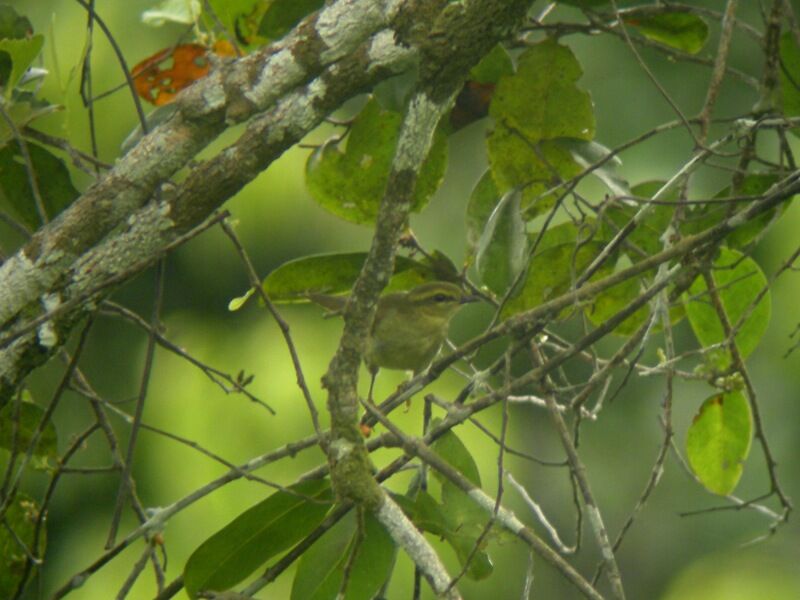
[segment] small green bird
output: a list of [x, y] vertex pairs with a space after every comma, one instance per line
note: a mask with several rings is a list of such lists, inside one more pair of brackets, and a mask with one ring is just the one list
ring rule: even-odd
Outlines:
[[[412, 371], [415, 375], [428, 367], [439, 351], [447, 335], [449, 322], [463, 304], [479, 300], [476, 296], [465, 294], [459, 286], [449, 282], [437, 281], [422, 284], [408, 291], [385, 294], [378, 301], [375, 317], [365, 348], [364, 361], [372, 376], [368, 398], [372, 402], [372, 390], [377, 372], [381, 368]], [[334, 313], [342, 313], [348, 296], [335, 296], [311, 293], [308, 298]]]

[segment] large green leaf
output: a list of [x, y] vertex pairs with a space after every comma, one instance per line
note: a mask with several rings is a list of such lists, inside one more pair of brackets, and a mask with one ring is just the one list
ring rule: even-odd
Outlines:
[[[373, 222], [384, 194], [403, 116], [399, 113], [381, 108], [376, 99], [371, 99], [356, 118], [347, 137], [347, 144], [345, 152], [340, 151], [340, 142], [328, 142], [310, 154], [306, 167], [306, 182], [311, 195], [325, 209], [346, 220], [362, 224]], [[437, 131], [428, 157], [424, 163], [417, 178], [411, 210], [419, 212], [425, 206], [442, 181], [446, 166], [446, 138]]]
[[708, 37], [708, 27], [704, 20], [694, 14], [686, 12], [668, 12], [659, 14], [625, 16], [625, 22], [639, 30], [644, 36], [667, 45], [692, 54], [699, 52], [703, 47]]
[[[636, 226], [626, 238], [622, 249], [631, 262], [637, 262], [664, 249], [664, 236], [672, 224], [678, 192], [674, 189], [661, 197], [661, 201], [670, 203], [652, 205], [647, 217]], [[641, 294], [643, 286], [651, 285], [654, 272], [650, 271], [638, 278], [626, 280], [602, 292], [586, 307], [585, 312], [590, 321], [597, 325], [602, 324], [615, 314], [624, 309]], [[614, 235], [627, 224], [636, 214], [644, 204], [615, 201], [607, 206], [604, 215], [612, 225], [605, 234]], [[650, 317], [650, 304], [641, 307], [614, 330], [615, 334], [627, 336], [635, 332]], [[664, 181], [648, 181], [636, 185], [631, 190], [631, 195], [644, 199], [653, 197], [664, 185]], [[669, 307], [672, 324], [679, 322], [686, 315], [682, 302]], [[654, 325], [657, 331], [661, 326], [661, 321], [657, 320]]]
[[579, 140], [591, 140], [596, 129], [590, 96], [576, 86], [576, 82], [582, 74], [581, 68], [570, 49], [551, 40], [546, 40], [531, 47], [520, 56], [516, 73], [511, 76], [502, 77], [497, 85], [490, 108], [490, 115], [495, 119], [495, 127], [488, 139], [489, 158], [493, 177], [501, 193], [515, 187], [523, 189], [523, 207], [529, 219], [551, 208], [558, 195], [540, 196], [558, 182], [576, 176], [581, 170], [568, 149], [555, 142], [560, 138], [573, 138]]
[[224, 591], [239, 583], [265, 562], [286, 550], [309, 534], [324, 518], [332, 504], [332, 494], [328, 481], [316, 480], [301, 483], [291, 487], [292, 493], [281, 490], [244, 512], [198, 547], [189, 558], [184, 570], [184, 585], [189, 596], [194, 599], [202, 590]]
[[593, 219], [587, 218], [580, 226], [571, 221], [567, 221], [558, 225], [551, 225], [542, 234], [540, 230], [530, 233], [531, 245], [535, 244], [534, 251], [537, 255], [548, 249], [565, 244], [569, 244], [576, 245], [578, 241], [595, 241], [606, 240], [606, 236], [600, 235], [598, 237], [596, 230], [597, 224]]
[[521, 209], [521, 190], [513, 189], [504, 195], [494, 209], [487, 222], [478, 244], [476, 264], [482, 282], [498, 295], [504, 295], [520, 272], [524, 269], [527, 257], [528, 240], [525, 223], [522, 218]]
[[[28, 549], [33, 549], [35, 527], [40, 508], [33, 499], [23, 494], [19, 493], [10, 504], [0, 527], [0, 574], [0, 598], [13, 598], [23, 573], [27, 558]], [[38, 556], [42, 556], [44, 552], [45, 541], [44, 530], [39, 534], [39, 542], [36, 551]]]
[[[367, 256], [365, 252], [314, 255], [288, 261], [270, 273], [263, 281], [264, 290], [274, 302], [307, 302], [309, 293], [342, 294], [350, 291], [359, 274]], [[440, 253], [435, 253], [434, 258], [439, 257], [439, 262], [421, 262], [400, 256], [396, 258], [394, 274], [385, 291], [397, 291], [409, 289], [427, 281], [444, 280], [451, 280], [454, 268], [449, 260]]]
[[[238, 41], [243, 44], [255, 42], [256, 33], [267, 7], [262, 0], [207, 0], [216, 18], [212, 20], [219, 22], [228, 31], [236, 31]], [[211, 17], [207, 13], [205, 0], [201, 4], [206, 18]], [[257, 40], [262, 42], [266, 40]]]
[[486, 55], [485, 55], [477, 65], [471, 69], [468, 79], [483, 84], [495, 84], [499, 81], [501, 77], [513, 75], [514, 71], [513, 63], [511, 57], [502, 45], [498, 44]]
[[[26, 454], [29, 450], [34, 436], [45, 414], [44, 410], [36, 404], [26, 399], [18, 403], [10, 402], [0, 409], [0, 447], [11, 451], [15, 450], [19, 453]], [[58, 459], [56, 427], [49, 420], [42, 429], [37, 445], [31, 451], [34, 456]]]
[[[24, 162], [17, 143], [11, 143], [0, 149], [0, 206], [18, 218], [31, 229], [37, 229], [41, 223], [36, 207], [35, 197], [30, 182], [28, 168]], [[67, 168], [61, 160], [44, 148], [28, 141], [27, 146], [38, 188], [47, 216], [51, 219], [80, 195], [73, 185]]]
[[[642, 293], [640, 279], [632, 278], [624, 281], [606, 290], [597, 296], [594, 300], [585, 310], [586, 317], [596, 325], [601, 325], [617, 313], [625, 308]], [[650, 313], [649, 304], [641, 307], [618, 326], [612, 333], [627, 336], [633, 334], [647, 319]]]
[[[579, 244], [569, 243], [548, 247], [536, 254], [529, 264], [524, 282], [507, 303], [502, 312], [503, 318], [531, 309], [568, 291], [576, 280], [602, 250], [604, 243], [592, 241]], [[592, 280], [608, 275], [613, 269], [614, 259], [613, 256], [591, 276]], [[561, 316], [569, 316], [570, 309], [561, 312]]]
[[10, 98], [13, 90], [41, 50], [44, 43], [44, 37], [41, 35], [35, 35], [27, 39], [0, 39], [0, 53], [4, 53], [9, 56], [12, 66], [5, 77], [0, 73], [2, 79], [1, 83], [6, 86], [6, 99]]
[[[628, 279], [600, 293], [585, 309], [586, 316], [592, 323], [598, 326], [603, 324], [616, 314], [626, 308], [639, 297], [643, 290], [643, 285], [652, 285], [652, 277], [646, 277]], [[641, 307], [621, 323], [618, 327], [613, 330], [614, 334], [628, 336], [634, 333], [642, 325], [646, 322], [650, 315], [651, 305], [648, 303]], [[670, 306], [670, 321], [674, 325], [685, 317], [685, 308], [680, 302]], [[661, 320], [657, 319], [653, 325], [654, 331], [660, 330], [662, 326]]]
[[[766, 211], [732, 231], [726, 238], [726, 243], [732, 248], [742, 248], [757, 240], [786, 209], [791, 201], [790, 199], [771, 209]], [[723, 221], [731, 215], [731, 204], [724, 202], [712, 202], [695, 207], [688, 211], [685, 219], [681, 224], [681, 231], [685, 234], [695, 234], [714, 226]], [[733, 196], [750, 196], [757, 197], [765, 194], [774, 184], [780, 180], [780, 176], [770, 173], [750, 173], [743, 179], [737, 190], [733, 190], [730, 186], [718, 193], [714, 198], [721, 199]]]
[[569, 48], [549, 39], [532, 46], [519, 57], [516, 74], [500, 79], [492, 103], [490, 113], [494, 119], [519, 132], [528, 140], [535, 141], [567, 137], [586, 140], [592, 139], [595, 129], [595, 122], [590, 95], [577, 87], [576, 82], [582, 75], [582, 69]]
[[[476, 463], [474, 459], [467, 448], [461, 440], [454, 432], [448, 431], [436, 440], [432, 446], [432, 450], [443, 459], [457, 470], [475, 486], [480, 487], [481, 483], [479, 471]], [[434, 471], [437, 477], [443, 480], [441, 475]]]
[[[335, 600], [341, 586], [344, 569], [355, 546], [355, 520], [350, 516], [319, 539], [303, 556], [298, 566], [292, 586], [291, 600]], [[364, 517], [364, 536], [351, 569], [343, 600], [370, 600], [376, 596], [387, 580], [394, 565], [396, 548], [391, 538], [381, 524], [370, 513]]]
[[501, 77], [513, 74], [513, 62], [506, 50], [498, 43], [470, 72], [468, 78], [457, 96], [449, 118], [448, 135], [474, 122], [487, 116], [497, 82]]
[[491, 171], [498, 190], [504, 192], [516, 187], [523, 189], [522, 208], [526, 220], [531, 220], [552, 208], [562, 194], [566, 193], [564, 187], [552, 193], [546, 193], [561, 182], [577, 176], [582, 170], [568, 150], [553, 140], [534, 141], [526, 140], [518, 131], [510, 129], [503, 122], [497, 122], [487, 141]]
[[[756, 348], [766, 330], [771, 316], [771, 295], [768, 291], [751, 311], [751, 305], [767, 285], [767, 279], [756, 262], [737, 251], [723, 247], [711, 270], [711, 275], [730, 324], [734, 327], [743, 315], [749, 314], [734, 338], [741, 357], [746, 358]], [[686, 311], [692, 328], [700, 344], [706, 347], [725, 341], [724, 328], [709, 296], [705, 280], [699, 275], [687, 293]], [[711, 350], [705, 357], [713, 369], [726, 370], [733, 360], [726, 348]]]
[[[421, 494], [418, 498], [418, 507], [421, 521], [434, 524], [431, 532], [443, 536], [454, 550], [463, 567], [470, 560], [466, 573], [471, 579], [479, 580], [488, 577], [493, 571], [492, 561], [485, 549], [486, 538], [475, 552], [476, 546], [488, 520], [488, 515], [471, 497], [435, 470], [433, 473], [441, 483], [442, 491], [442, 501], [440, 505]], [[480, 488], [480, 477], [477, 465], [468, 449], [456, 434], [450, 431], [434, 442], [432, 448], [436, 453], [476, 486]]]
[[[788, 207], [792, 199], [790, 199], [752, 219], [729, 234], [726, 239], [728, 245], [735, 248], [741, 248], [758, 239], [777, 219]], [[780, 177], [773, 174], [751, 174], [746, 176], [738, 190], [738, 195], [751, 196], [757, 196], [765, 194], [773, 185], [779, 181]], [[728, 188], [719, 194], [720, 198], [731, 194], [732, 190]]]
[[[626, 237], [627, 246], [624, 251], [632, 261], [636, 262], [647, 256], [655, 254], [664, 248], [663, 236], [671, 224], [675, 209], [675, 204], [659, 204], [650, 207], [650, 211], [645, 219], [639, 223], [633, 231]], [[632, 204], [619, 201], [615, 201], [607, 207], [605, 214], [615, 227], [615, 233], [629, 222], [640, 209], [642, 205], [638, 203]], [[661, 181], [648, 181], [635, 185], [631, 191], [634, 196], [641, 198], [652, 198], [665, 184]], [[672, 190], [661, 198], [660, 202], [670, 202], [677, 201], [677, 190]]]
[[[35, 97], [30, 91], [13, 90], [11, 102], [6, 105], [6, 112], [15, 128], [19, 131], [37, 119], [61, 109], [59, 105], [54, 105]], [[14, 139], [14, 133], [5, 119], [0, 119], [0, 149]]]
[[[8, 44], [8, 48], [0, 48], [0, 86], [7, 86], [6, 95], [10, 94], [19, 78], [27, 67], [21, 68], [24, 61], [24, 56], [30, 54], [30, 49], [42, 41], [31, 43], [29, 39], [33, 33], [32, 25], [26, 17], [18, 15], [14, 8], [6, 4], [0, 4], [0, 44], [7, 42], [21, 42], [21, 44]], [[17, 72], [17, 77], [12, 79], [12, 71]], [[23, 53], [15, 58], [12, 54], [18, 54], [19, 52]], [[8, 85], [9, 81], [13, 81], [13, 85]], [[31, 61], [27, 61], [28, 66]]]
[[703, 485], [716, 494], [725, 495], [733, 492], [743, 472], [743, 463], [748, 456], [752, 437], [752, 418], [749, 405], [745, 397], [739, 391], [711, 396], [703, 403], [695, 417], [687, 433], [686, 447], [688, 460], [694, 472]]
[[23, 39], [28, 37], [32, 34], [33, 30], [30, 20], [26, 17], [19, 15], [14, 8], [6, 4], [0, 4], [0, 38], [19, 39]]

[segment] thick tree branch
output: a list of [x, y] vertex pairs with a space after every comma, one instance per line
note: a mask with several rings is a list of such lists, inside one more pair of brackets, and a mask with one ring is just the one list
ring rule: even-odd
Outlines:
[[[145, 204], [165, 182], [230, 125], [244, 121], [269, 108], [300, 85], [312, 80], [337, 61], [356, 52], [368, 37], [386, 27], [408, 3], [401, 0], [340, 0], [305, 19], [284, 39], [251, 55], [225, 65], [181, 94], [176, 101], [177, 112], [165, 123], [146, 136], [102, 179], [90, 188], [58, 218], [35, 234], [24, 247], [0, 266], [0, 327], [7, 327], [24, 308], [33, 306], [59, 282], [82, 254], [92, 249], [117, 227], [131, 227], [134, 212]], [[17, 378], [5, 370], [7, 362], [0, 356], [0, 407]], [[329, 96], [338, 96], [339, 103], [361, 89], [346, 79], [337, 79], [338, 87]], [[161, 229], [171, 229], [174, 220], [164, 215]], [[194, 224], [208, 216], [212, 210], [207, 209]], [[217, 206], [229, 198], [230, 194], [217, 199]]]
[[[210, 160], [194, 168], [180, 185], [172, 189], [164, 188], [163, 201], [148, 204], [130, 216], [121, 231], [99, 243], [76, 261], [48, 293], [52, 304], [65, 305], [78, 296], [83, 298], [93, 290], [108, 287], [107, 282], [136, 265], [141, 266], [128, 275], [133, 276], [163, 253], [164, 249], [205, 219], [315, 126], [329, 113], [365, 87], [408, 67], [415, 53], [396, 43], [394, 34], [387, 30], [378, 33], [347, 58], [329, 67], [308, 85], [281, 98], [274, 107], [251, 122], [237, 142]], [[82, 316], [83, 306], [71, 311], [53, 327], [59, 334], [54, 346], [44, 346], [34, 333], [19, 339], [8, 335], [26, 324], [20, 322], [16, 328], [5, 326], [5, 335], [0, 336], [0, 407], [6, 402], [19, 382], [34, 368], [46, 361], [67, 336], [71, 328]], [[0, 283], [6, 266], [12, 280], [6, 279], [9, 289], [0, 284], [1, 290], [11, 290], [5, 295], [0, 291], [0, 306], [18, 305], [13, 278], [23, 275], [8, 265], [16, 259], [12, 257], [0, 269]], [[61, 265], [32, 265], [33, 271], [54, 269], [61, 272]]]

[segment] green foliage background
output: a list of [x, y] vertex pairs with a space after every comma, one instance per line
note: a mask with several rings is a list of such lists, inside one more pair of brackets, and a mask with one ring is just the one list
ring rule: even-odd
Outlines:
[[[285, 346], [275, 323], [253, 303], [238, 313], [227, 312], [227, 302], [247, 289], [246, 276], [232, 246], [216, 229], [186, 245], [169, 258], [164, 316], [168, 337], [203, 360], [226, 371], [256, 374], [250, 390], [279, 411], [276, 417], [241, 396], [227, 396], [192, 366], [159, 348], [144, 417], [146, 423], [189, 438], [236, 463], [309, 434], [309, 423]], [[622, 546], [619, 557], [629, 597], [668, 600], [794, 599], [800, 596], [800, 529], [795, 518], [768, 542], [744, 548], [740, 545], [763, 533], [765, 521], [753, 512], [724, 511], [683, 518], [680, 513], [719, 504], [668, 459], [662, 482]], [[318, 206], [305, 190], [304, 167], [309, 150], [293, 149], [229, 203], [242, 239], [262, 275], [289, 259], [319, 252], [366, 250], [371, 229], [338, 220]], [[662, 436], [658, 421], [661, 390], [658, 382], [633, 377], [627, 389], [583, 433], [581, 450], [610, 531], [616, 533], [642, 490]], [[774, 286], [771, 328], [749, 361], [762, 398], [764, 417], [788, 494], [800, 499], [800, 352], [784, 357], [797, 321], [800, 278], [786, 276]], [[597, 119], [597, 140], [610, 148], [674, 116], [620, 40], [573, 36], [566, 39], [584, 69], [579, 85], [591, 93]], [[60, 490], [48, 521], [48, 562], [41, 584], [41, 598], [98, 556], [105, 540], [119, 481], [115, 475], [70, 476]], [[86, 15], [75, 2], [66, 0], [28, 1], [11, 2], [46, 36], [43, 66], [50, 70], [42, 95], [65, 105], [65, 111], [46, 118], [46, 129], [88, 149], [86, 113], [81, 110], [75, 69], [83, 49]], [[485, 164], [485, 120], [451, 136], [446, 181], [423, 213], [412, 216], [412, 228], [426, 248], [443, 250], [458, 264], [465, 252], [464, 212], [470, 192]], [[166, 505], [225, 471], [224, 467], [171, 440], [143, 430], [134, 463], [138, 492], [146, 506]], [[147, 339], [142, 332], [102, 319], [90, 337], [85, 369], [101, 394], [120, 401], [122, 410], [132, 410]], [[271, 491], [258, 484], [240, 481], [221, 489], [177, 516], [165, 531], [170, 575], [179, 573], [190, 553], [213, 532]], [[315, 401], [325, 409], [319, 381], [336, 346], [340, 323], [305, 305], [281, 309], [290, 324]], [[140, 23], [139, 15], [151, 2], [97, 2], [97, 10], [112, 28], [130, 65], [175, 41], [182, 28], [168, 25], [156, 30]], [[568, 540], [572, 539], [570, 488], [565, 469], [549, 469], [508, 458], [509, 469], [528, 487]], [[689, 156], [691, 144], [679, 130], [662, 135], [623, 155], [621, 171], [632, 182], [669, 176]], [[692, 112], [701, 108], [710, 71], [702, 66], [673, 63], [642, 49], [644, 59], [679, 104]], [[489, 585], [494, 598], [517, 598], [529, 558], [520, 544], [506, 541], [494, 549], [495, 571], [489, 583], [463, 581], [465, 598], [483, 597]], [[544, 411], [518, 406], [511, 409], [510, 443], [551, 460], [561, 458], [558, 442]], [[128, 92], [123, 88], [97, 104], [100, 156], [111, 162], [136, 120]], [[754, 256], [768, 274], [796, 246], [800, 209], [795, 205], [757, 248]], [[140, 550], [129, 549], [93, 577], [73, 597], [103, 600], [119, 587]], [[680, 383], [675, 404], [677, 441], [681, 448], [690, 419], [709, 392], [705, 386]], [[459, 432], [477, 458], [487, 490], [494, 490], [496, 446], [468, 425]], [[98, 34], [92, 68], [97, 92], [124, 82], [107, 43]], [[71, 394], [61, 405], [55, 419], [62, 443], [91, 417], [84, 401]], [[259, 472], [264, 477], [285, 484], [325, 459], [316, 449]], [[751, 89], [726, 80], [718, 106], [718, 115], [735, 115], [750, 108], [756, 99]], [[538, 563], [534, 585], [538, 598], [576, 598], [576, 593], [558, 575]], [[747, 499], [769, 489], [759, 451], [751, 452], [738, 493]], [[144, 274], [116, 294], [117, 299], [148, 315], [153, 274]], [[473, 305], [458, 315], [451, 330], [454, 340], [463, 340], [478, 332], [488, 318], [488, 309]], [[388, 597], [410, 597], [412, 565], [402, 556]], [[34, 376], [33, 395], [44, 398], [53, 388], [62, 368], [51, 364]], [[744, 42], [732, 56], [733, 65], [758, 74], [757, 52], [748, 53]], [[418, 432], [422, 420], [420, 399], [398, 421], [407, 431]], [[432, 390], [450, 399], [463, 381], [449, 372]], [[100, 466], [107, 457], [95, 439], [79, 465]], [[391, 393], [403, 374], [380, 373], [377, 395]], [[135, 586], [132, 598], [150, 598], [155, 585], [147, 575]], [[724, 183], [707, 176], [694, 181], [703, 193], [716, 193]], [[283, 575], [269, 597], [288, 597], [292, 576]], [[528, 514], [516, 494], [507, 488], [505, 499], [522, 517]], [[451, 569], [457, 564], [453, 552], [435, 540]], [[692, 339], [687, 322], [678, 326], [679, 344]], [[757, 3], [740, 3], [743, 18], [753, 18]], [[237, 134], [232, 131], [205, 152], [213, 153]], [[487, 425], [499, 425], [499, 406], [488, 413]], [[599, 557], [588, 556], [578, 565], [589, 572]], [[39, 494], [45, 479], [28, 481], [31, 493]], [[80, 190], [88, 183], [84, 175], [72, 174]], [[710, 0], [701, 4], [721, 10], [722, 3]], [[313, 141], [322, 142], [328, 133], [313, 133]], [[135, 525], [128, 515], [122, 529]]]

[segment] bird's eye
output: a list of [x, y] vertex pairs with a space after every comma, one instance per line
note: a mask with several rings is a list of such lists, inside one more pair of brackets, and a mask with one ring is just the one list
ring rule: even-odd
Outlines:
[[450, 297], [444, 294], [438, 294], [434, 296], [434, 301], [439, 302], [445, 302], [451, 299], [450, 298]]

